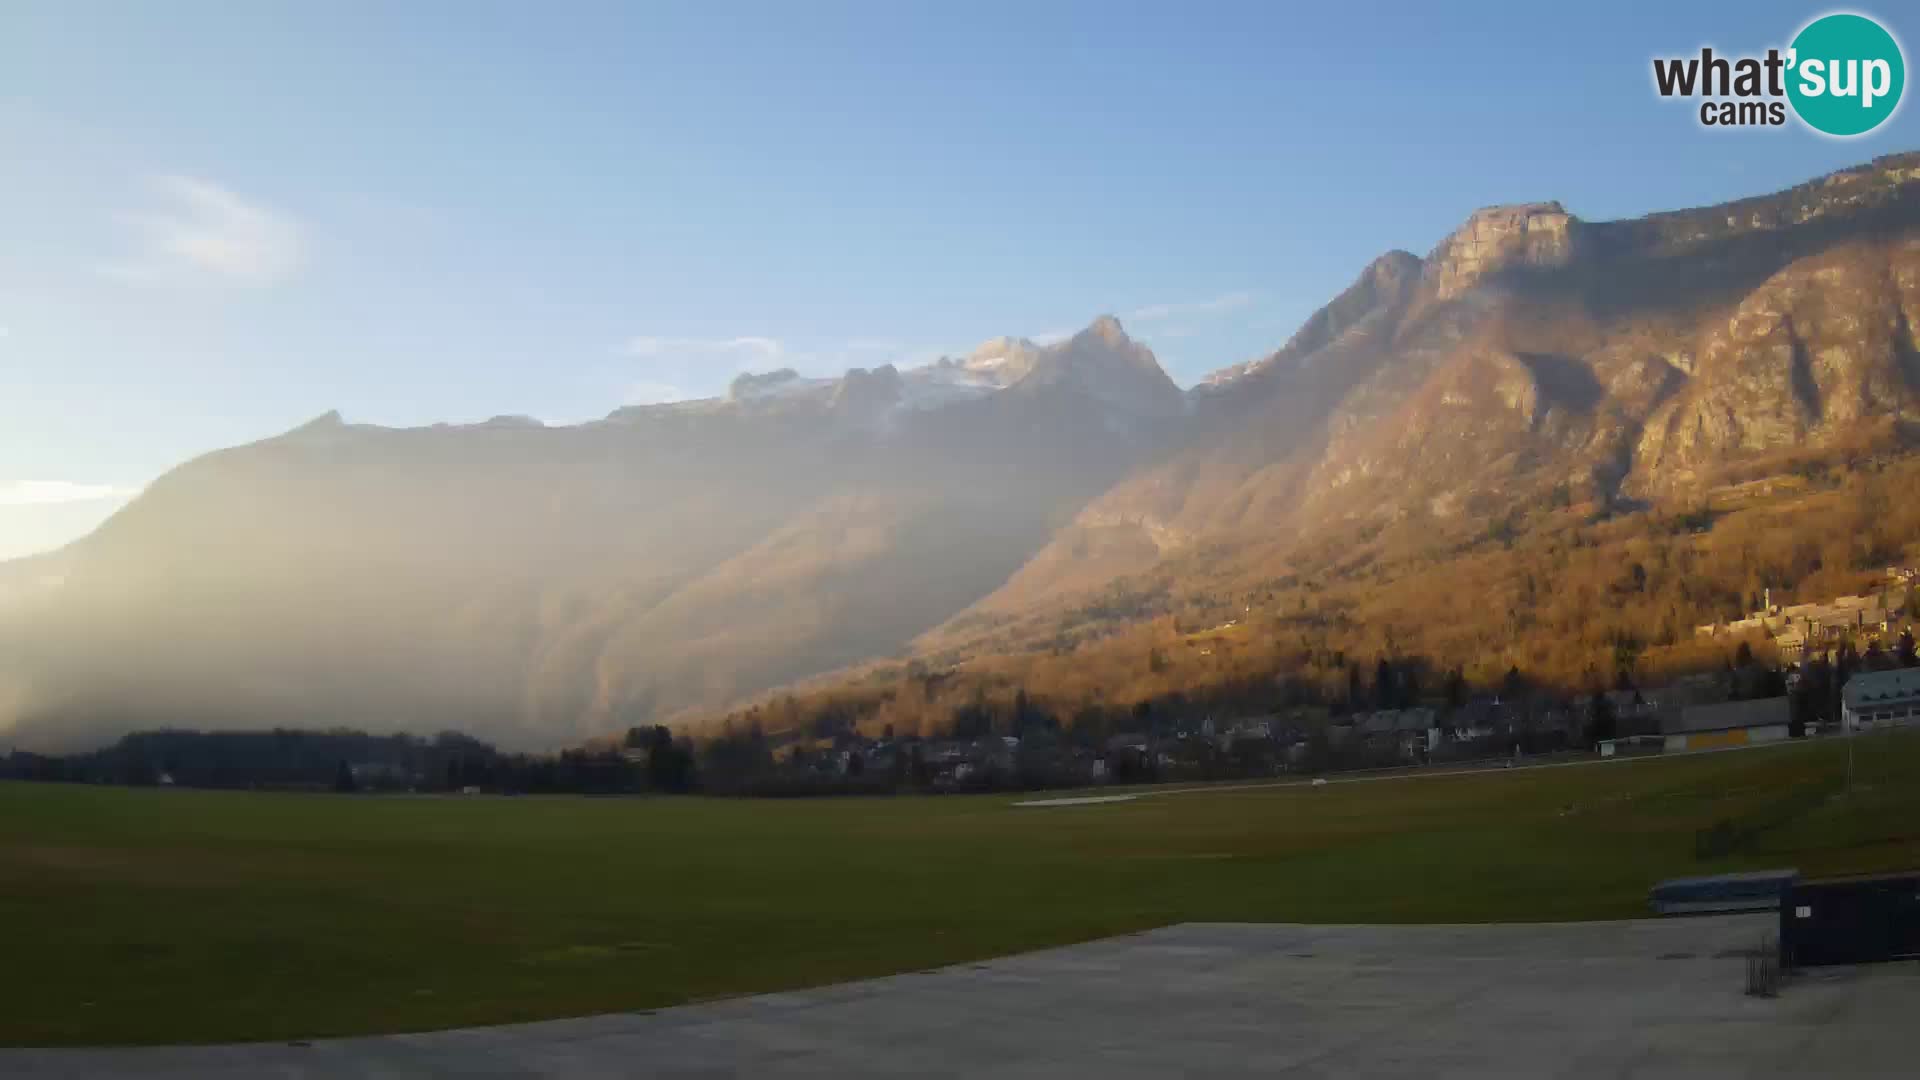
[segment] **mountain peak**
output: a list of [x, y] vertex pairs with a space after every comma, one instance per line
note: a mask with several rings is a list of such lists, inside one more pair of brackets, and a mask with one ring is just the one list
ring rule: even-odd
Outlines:
[[1406, 250], [1398, 248], [1387, 251], [1370, 262], [1361, 275], [1363, 279], [1375, 281], [1395, 279], [1408, 274], [1417, 274], [1423, 265], [1423, 259]]
[[299, 436], [338, 430], [347, 426], [339, 410], [330, 410], [289, 430], [286, 436]]
[[1150, 349], [1129, 337], [1116, 317], [1105, 314], [1068, 339], [1044, 348], [1022, 384], [1032, 389], [1053, 386], [1071, 386], [1119, 412], [1143, 416], [1168, 414], [1183, 408], [1183, 394], [1164, 371]]
[[1131, 341], [1118, 318], [1110, 314], [1103, 314], [1094, 320], [1082, 333], [1094, 336], [1110, 346], [1118, 346], [1130, 343]]
[[1282, 370], [1304, 370], [1313, 364], [1315, 355], [1358, 327], [1375, 323], [1389, 315], [1419, 283], [1424, 265], [1419, 257], [1400, 249], [1390, 250], [1372, 260], [1346, 289], [1327, 304], [1313, 313], [1281, 348], [1272, 353], [1224, 368], [1207, 375], [1194, 388], [1194, 393], [1202, 398], [1233, 391], [1246, 377]]

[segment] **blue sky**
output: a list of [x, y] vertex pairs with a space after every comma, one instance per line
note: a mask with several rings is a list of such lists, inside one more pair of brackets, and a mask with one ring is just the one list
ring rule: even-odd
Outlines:
[[[1382, 250], [1424, 253], [1476, 206], [1554, 197], [1585, 218], [1628, 216], [1775, 189], [1876, 155], [1920, 147], [1920, 114], [1910, 107], [1870, 136], [1835, 142], [1797, 128], [1712, 132], [1651, 90], [1650, 57], [1781, 45], [1823, 6], [1798, 4], [1419, 4], [719, 3], [34, 3], [0, 4], [0, 558], [70, 539], [165, 469], [205, 450], [270, 435], [334, 407], [354, 420], [407, 425], [524, 412], [555, 423], [597, 417], [627, 402], [716, 393], [743, 367], [829, 371], [957, 353], [994, 334], [1054, 335], [1117, 312], [1181, 383], [1271, 349]], [[1886, 5], [1866, 8], [1900, 34], [1920, 33]]]

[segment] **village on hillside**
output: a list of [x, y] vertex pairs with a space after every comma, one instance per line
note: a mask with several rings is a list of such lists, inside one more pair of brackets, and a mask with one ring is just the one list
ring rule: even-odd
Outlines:
[[1810, 649], [1860, 636], [1871, 640], [1888, 633], [1896, 614], [1905, 606], [1914, 582], [1920, 578], [1920, 569], [1905, 567], [1887, 567], [1881, 591], [1871, 595], [1839, 596], [1823, 603], [1807, 603], [1783, 606], [1771, 603], [1771, 589], [1767, 590], [1762, 608], [1739, 620], [1697, 626], [1696, 637], [1712, 638], [1764, 634], [1775, 644], [1784, 660], [1798, 661]]
[[[1262, 715], [1177, 717], [1139, 716], [1129, 730], [1092, 733], [1045, 723], [990, 726], [941, 738], [864, 734], [855, 728], [736, 733], [734, 739], [758, 741], [786, 788], [965, 790], [1315, 774], [1332, 771], [1516, 760], [1593, 753], [1606, 757], [1719, 749], [1920, 721], [1920, 660], [1914, 654], [1918, 570], [1890, 566], [1880, 592], [1815, 603], [1767, 606], [1745, 619], [1698, 627], [1700, 638], [1726, 638], [1731, 658], [1724, 670], [1682, 676], [1657, 686], [1638, 686], [1623, 674], [1611, 689], [1569, 699], [1513, 674], [1498, 691], [1429, 696], [1391, 708], [1335, 710], [1323, 705], [1289, 707]], [[1376, 701], [1395, 697], [1375, 687]]]

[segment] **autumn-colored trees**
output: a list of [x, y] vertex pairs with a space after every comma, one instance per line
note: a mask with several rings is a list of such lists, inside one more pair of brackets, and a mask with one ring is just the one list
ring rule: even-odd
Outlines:
[[1770, 639], [1697, 638], [1695, 626], [1742, 617], [1766, 600], [1785, 605], [1885, 589], [1883, 567], [1920, 560], [1920, 459], [1856, 460], [1846, 469], [1811, 469], [1770, 486], [1747, 485], [1625, 513], [1560, 498], [1504, 516], [1498, 537], [1470, 520], [1412, 519], [1269, 546], [1265, 557], [1214, 561], [1206, 551], [1176, 555], [1148, 574], [1111, 582], [1084, 603], [977, 622], [973, 632], [949, 628], [912, 662], [875, 664], [735, 714], [775, 730], [817, 728], [823, 715], [875, 734], [888, 724], [901, 734], [939, 735], [956, 729], [1008, 731], [1041, 713], [1068, 729], [1120, 730], [1145, 717], [1189, 719], [1314, 706], [1342, 711], [1462, 697], [1473, 689], [1497, 690], [1511, 671], [1570, 701], [1625, 672], [1639, 685], [1654, 686], [1691, 672], [1724, 670], [1743, 647], [1763, 666], [1779, 661]]

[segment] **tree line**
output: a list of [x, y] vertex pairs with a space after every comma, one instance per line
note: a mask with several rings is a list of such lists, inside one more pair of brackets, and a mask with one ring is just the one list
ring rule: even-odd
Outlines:
[[97, 750], [58, 756], [17, 751], [0, 760], [0, 777], [42, 781], [207, 788], [367, 792], [458, 792], [473, 790], [522, 793], [625, 794], [651, 791], [678, 792], [692, 790], [691, 748], [684, 740], [676, 741], [661, 728], [643, 733], [654, 754], [628, 753], [628, 747], [570, 749], [556, 754], [507, 753], [479, 739], [452, 730], [427, 738], [403, 734], [377, 735], [350, 729], [319, 731], [281, 728], [261, 731], [202, 731], [173, 729], [135, 732]]

